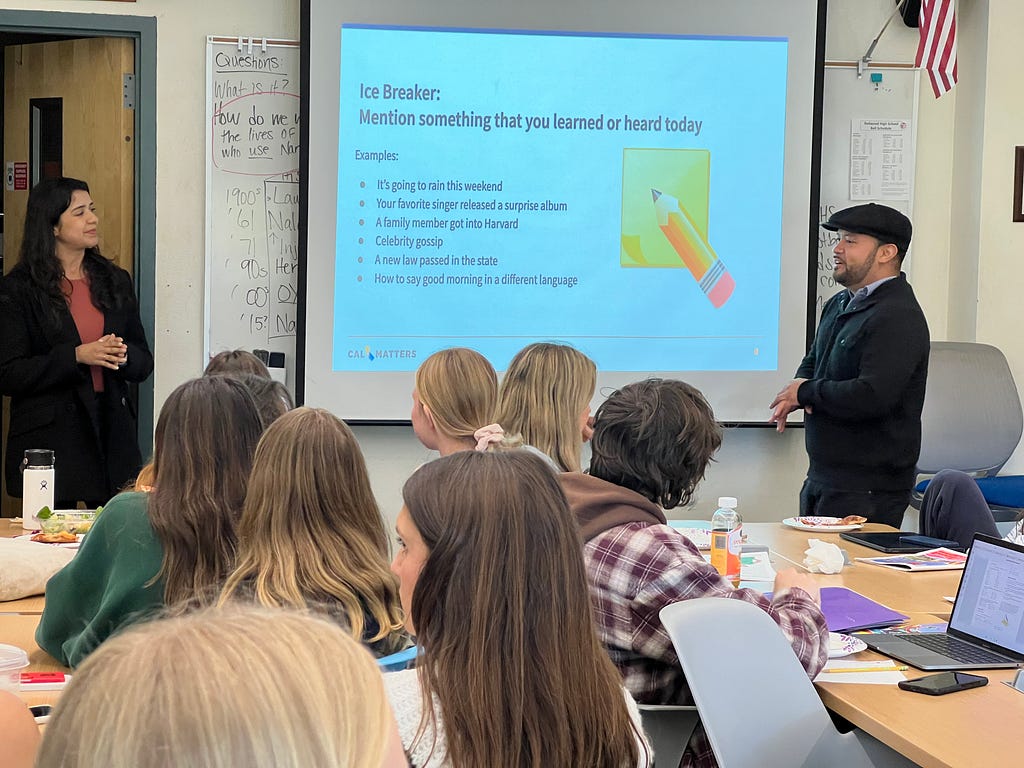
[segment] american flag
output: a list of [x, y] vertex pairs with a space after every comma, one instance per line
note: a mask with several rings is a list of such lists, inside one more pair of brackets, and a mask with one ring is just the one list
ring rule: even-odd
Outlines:
[[915, 66], [925, 68], [929, 75], [936, 99], [951, 90], [957, 81], [956, 26], [954, 0], [921, 0], [919, 23], [920, 40], [915, 62]]

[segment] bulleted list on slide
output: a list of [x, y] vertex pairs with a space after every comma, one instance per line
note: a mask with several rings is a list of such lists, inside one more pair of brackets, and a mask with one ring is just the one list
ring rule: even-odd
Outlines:
[[[461, 344], [479, 349], [500, 368], [528, 340], [551, 337], [576, 343], [608, 370], [774, 369], [777, 351], [787, 42], [776, 39], [598, 35], [342, 26], [334, 293], [334, 370], [409, 369], [437, 348]], [[392, 358], [368, 354], [379, 347], [409, 352]], [[713, 85], [724, 79], [738, 84], [726, 95]], [[749, 246], [752, 231], [762, 238], [755, 252]]]

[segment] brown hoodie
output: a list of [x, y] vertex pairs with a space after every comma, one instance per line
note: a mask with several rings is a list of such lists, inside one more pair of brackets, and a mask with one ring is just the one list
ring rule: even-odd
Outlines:
[[583, 541], [587, 542], [601, 533], [615, 527], [629, 523], [640, 522], [652, 525], [666, 524], [666, 517], [660, 507], [634, 491], [586, 474], [575, 473], [561, 473], [558, 477], [579, 525]]

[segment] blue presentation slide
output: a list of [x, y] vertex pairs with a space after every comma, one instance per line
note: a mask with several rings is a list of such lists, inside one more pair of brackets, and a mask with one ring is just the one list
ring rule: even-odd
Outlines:
[[756, 371], [777, 369], [785, 117], [788, 43], [781, 38], [647, 36], [344, 25], [340, 28], [341, 70], [332, 369], [339, 371], [408, 371], [441, 347], [468, 346], [483, 352], [500, 371], [526, 343], [551, 339], [574, 344], [607, 371]]

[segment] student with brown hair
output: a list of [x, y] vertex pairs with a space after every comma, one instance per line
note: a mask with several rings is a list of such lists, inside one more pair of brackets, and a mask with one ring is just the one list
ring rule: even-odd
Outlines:
[[[667, 525], [664, 509], [688, 504], [721, 442], [722, 432], [707, 401], [697, 388], [678, 380], [649, 379], [618, 389], [605, 400], [595, 415], [589, 474], [565, 473], [558, 476], [579, 525], [598, 634], [622, 676], [625, 686], [638, 701], [645, 704], [689, 704], [689, 691], [669, 635], [660, 622], [660, 610], [675, 602], [706, 597], [731, 598], [755, 604], [770, 615], [790, 642], [798, 659], [812, 678], [824, 667], [828, 648], [828, 628], [821, 612], [818, 585], [812, 576], [789, 569], [778, 571], [771, 599], [752, 589], [738, 589], [717, 573], [688, 539]], [[686, 766], [714, 766], [714, 757], [699, 726], [682, 763]]]
[[424, 446], [445, 456], [457, 451], [474, 449], [483, 441], [482, 447], [486, 447], [490, 439], [500, 440], [502, 432], [493, 422], [498, 390], [497, 376], [492, 365], [483, 355], [471, 349], [458, 347], [441, 350], [429, 356], [417, 369], [412, 397], [413, 403], [411, 417], [414, 432]]
[[245, 350], [238, 349], [219, 352], [212, 356], [203, 373], [204, 376], [215, 375], [235, 375], [250, 374], [269, 379], [271, 378], [268, 368], [256, 355]]
[[485, 453], [465, 450], [424, 465], [404, 484], [404, 504], [397, 521], [399, 549], [391, 567], [399, 576], [408, 629], [416, 635], [420, 650], [416, 669], [391, 674], [384, 678], [405, 746], [417, 768], [501, 766], [505, 768], [632, 768], [650, 763], [636, 708], [596, 637], [575, 525], [553, 472], [540, 458], [526, 451]]
[[590, 402], [596, 389], [596, 366], [592, 360], [571, 346], [552, 343], [534, 343], [520, 350], [512, 359], [499, 387], [497, 420], [508, 433], [521, 436], [523, 442], [548, 455], [563, 472], [581, 471], [582, 443], [589, 438]]
[[252, 396], [238, 380], [217, 376], [191, 380], [177, 387], [165, 401], [156, 426], [152, 493], [120, 493], [105, 506], [73, 561], [51, 578], [46, 587], [46, 605], [36, 632], [37, 644], [69, 667], [79, 664], [92, 650], [120, 628], [160, 610], [164, 606], [177, 609], [214, 600], [235, 559], [235, 523], [241, 511], [253, 455], [262, 427]]
[[[277, 418], [292, 409], [294, 405], [290, 394], [285, 386], [277, 381], [254, 374], [242, 373], [240, 374], [213, 374], [229, 376], [241, 382], [251, 394], [260, 417], [261, 428], [265, 429]], [[154, 481], [154, 468], [152, 459], [141, 468], [136, 478], [123, 490], [146, 492], [152, 491]]]
[[232, 376], [240, 380], [246, 387], [252, 396], [259, 412], [263, 429], [269, 427], [276, 419], [294, 408], [294, 402], [290, 392], [282, 383], [273, 379], [250, 373], [239, 374], [218, 374]]
[[270, 768], [407, 768], [378, 670], [369, 654], [333, 623], [302, 613], [251, 607], [203, 611], [134, 627], [107, 642], [79, 668], [61, 698], [46, 732], [36, 764], [39, 768], [167, 768], [171, 766]]
[[237, 562], [222, 591], [221, 604], [234, 598], [249, 599], [269, 607], [289, 606], [323, 611], [336, 618], [375, 653], [383, 657], [407, 646], [396, 579], [388, 567], [388, 541], [385, 525], [371, 489], [364, 459], [355, 437], [345, 423], [326, 410], [303, 407], [281, 416], [269, 427], [257, 446], [239, 527]]

